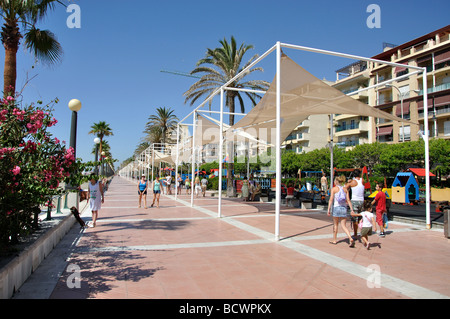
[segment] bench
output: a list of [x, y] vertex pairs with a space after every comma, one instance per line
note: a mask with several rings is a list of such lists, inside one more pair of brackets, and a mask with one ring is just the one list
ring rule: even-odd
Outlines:
[[308, 192], [303, 191], [301, 192], [297, 192], [297, 197], [299, 200], [300, 201], [299, 206], [303, 209], [309, 209], [314, 208], [314, 201], [316, 194], [319, 194], [320, 196], [320, 192], [312, 192], [306, 191]]

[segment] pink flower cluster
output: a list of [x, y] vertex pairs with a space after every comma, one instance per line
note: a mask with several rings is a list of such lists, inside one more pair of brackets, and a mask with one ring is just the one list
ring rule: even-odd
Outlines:
[[12, 170], [13, 175], [17, 175], [20, 174], [20, 170], [21, 170], [19, 166], [15, 166]]
[[15, 148], [13, 147], [9, 147], [5, 148], [0, 148], [0, 156], [2, 156], [13, 153], [15, 150]]

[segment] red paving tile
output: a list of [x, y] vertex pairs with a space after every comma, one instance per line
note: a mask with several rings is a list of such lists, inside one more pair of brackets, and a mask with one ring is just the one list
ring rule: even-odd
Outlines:
[[[344, 235], [338, 245], [329, 245], [332, 229], [331, 219], [320, 211], [309, 211], [283, 207], [280, 222], [281, 241], [261, 237], [253, 231], [257, 229], [274, 234], [274, 204], [258, 203], [245, 203], [238, 199], [223, 199], [222, 218], [217, 218], [217, 198], [206, 197], [194, 198], [195, 207], [190, 207], [190, 196], [181, 195], [178, 202], [172, 197], [162, 195], [160, 208], [137, 208], [136, 183], [115, 176], [106, 195], [96, 228], [87, 228], [69, 262], [81, 268], [81, 288], [68, 288], [66, 283], [71, 274], [64, 271], [50, 298], [135, 299], [293, 299], [301, 298], [324, 299], [361, 298], [399, 299], [408, 298], [450, 297], [450, 244], [441, 231], [429, 230], [406, 224], [391, 223], [385, 239], [374, 235], [370, 237], [373, 246], [368, 252], [359, 242], [354, 249], [349, 248]], [[382, 276], [379, 288], [371, 288], [368, 280], [373, 271], [361, 276], [361, 269], [372, 269], [372, 264], [379, 268]], [[410, 283], [414, 285], [412, 294], [408, 292]], [[150, 195], [147, 203], [152, 204]]]

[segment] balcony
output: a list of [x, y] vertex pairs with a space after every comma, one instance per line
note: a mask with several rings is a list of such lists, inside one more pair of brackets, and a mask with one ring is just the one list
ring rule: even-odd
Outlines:
[[[445, 83], [432, 87], [428, 88], [427, 92], [428, 94], [437, 92], [445, 90], [450, 89], [450, 83]], [[419, 94], [420, 96], [424, 94], [423, 89], [419, 91]]]
[[369, 131], [368, 126], [369, 126], [368, 122], [364, 121], [360, 121], [362, 122], [358, 122], [352, 123], [348, 125], [342, 126], [344, 125], [340, 125], [335, 128], [335, 136], [339, 137], [341, 136], [354, 135], [358, 135], [362, 133], [367, 132]]

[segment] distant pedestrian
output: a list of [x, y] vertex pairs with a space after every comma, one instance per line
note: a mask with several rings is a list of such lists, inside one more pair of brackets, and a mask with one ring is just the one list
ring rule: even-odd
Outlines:
[[182, 179], [180, 175], [178, 173], [177, 182], [176, 180], [177, 184], [177, 194], [180, 195], [181, 195]]
[[156, 176], [156, 177], [152, 183], [153, 197], [153, 201], [151, 205], [151, 207], [153, 207], [155, 203], [155, 199], [157, 202], [157, 206], [159, 209], [159, 203], [161, 191], [161, 181], [159, 180], [159, 176]]
[[198, 196], [201, 191], [201, 185], [200, 181], [199, 176], [196, 176], [194, 182], [194, 189], [195, 191], [197, 199], [198, 197]]
[[321, 179], [321, 191], [325, 193], [326, 194], [328, 190], [328, 181], [325, 173], [323, 171]]
[[103, 184], [98, 180], [98, 176], [92, 174], [91, 179], [88, 185], [89, 190], [88, 193], [88, 197], [87, 199], [90, 203], [90, 208], [92, 212], [92, 222], [88, 225], [91, 227], [95, 227], [98, 216], [98, 213], [101, 208], [101, 204], [104, 203]]
[[354, 248], [355, 242], [351, 236], [349, 231], [346, 225], [347, 213], [347, 204], [351, 209], [351, 213], [354, 213], [350, 200], [347, 189], [343, 187], [345, 182], [345, 176], [340, 176], [335, 178], [335, 184], [336, 186], [331, 189], [327, 215], [330, 216], [332, 212], [333, 221], [333, 241], [329, 242], [332, 244], [337, 244], [337, 235], [339, 223], [348, 237], [349, 241], [349, 246]]
[[171, 187], [171, 183], [172, 179], [171, 173], [168, 173], [170, 174], [166, 176], [167, 189], [167, 193], [165, 194], [172, 195]]
[[[376, 187], [377, 193], [374, 200], [372, 201], [372, 205], [376, 205], [376, 222], [380, 227], [380, 231], [379, 236], [384, 237], [385, 237], [384, 226], [384, 216], [382, 215], [386, 214], [386, 196], [384, 192], [382, 191], [383, 185], [380, 183], [376, 185]], [[375, 224], [375, 226], [375, 232], [377, 229]]]
[[[347, 189], [351, 188], [351, 201], [353, 210], [360, 212], [359, 208], [363, 206], [364, 200], [364, 194], [365, 188], [363, 183], [363, 179], [361, 177], [361, 172], [358, 168], [352, 172], [355, 177], [346, 184]], [[350, 220], [353, 226], [354, 234], [355, 239], [357, 239], [358, 224], [360, 219], [356, 216], [351, 216]]]
[[189, 178], [190, 177], [186, 177], [185, 181], [186, 193], [188, 195], [190, 194], [191, 190], [191, 182]]
[[362, 218], [360, 222], [361, 236], [362, 239], [367, 250], [369, 250], [370, 246], [370, 244], [368, 238], [369, 235], [372, 235], [372, 227], [376, 225], [375, 218], [372, 212], [372, 204], [370, 200], [363, 202], [362, 209], [361, 207], [361, 212], [357, 214], [356, 213], [351, 216], [358, 216]]
[[208, 181], [204, 175], [201, 181], [201, 185], [203, 197], [205, 197]]
[[146, 202], [148, 184], [145, 178], [145, 177], [144, 173], [141, 177], [141, 179], [139, 182], [138, 187], [139, 203], [138, 208], [142, 207], [141, 206], [142, 198], [144, 202], [144, 207], [146, 210], [147, 206], [147, 200]]

